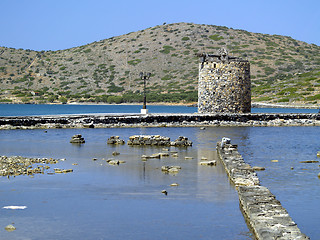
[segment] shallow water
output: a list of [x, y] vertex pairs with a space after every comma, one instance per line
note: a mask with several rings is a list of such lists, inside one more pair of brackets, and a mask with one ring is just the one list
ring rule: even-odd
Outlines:
[[[262, 185], [267, 186], [287, 210], [302, 232], [306, 234], [313, 239], [320, 239], [320, 232], [319, 228], [320, 220], [319, 210], [320, 196], [320, 178], [317, 176], [320, 172], [320, 163], [300, 163], [301, 161], [312, 160], [320, 161], [316, 156], [318, 151], [320, 151], [320, 127], [264, 127], [260, 128], [249, 128], [248, 137], [240, 146], [240, 151], [246, 161], [252, 165], [265, 166], [267, 171], [259, 172], [258, 175]], [[271, 162], [271, 160], [278, 160], [278, 162]]]
[[[27, 205], [27, 210], [10, 210], [0, 209], [0, 239], [151, 239], [183, 239], [252, 239], [238, 206], [238, 198], [235, 188], [230, 185], [225, 172], [219, 162], [216, 167], [200, 166], [198, 162], [202, 156], [216, 160], [215, 146], [217, 141], [226, 136], [231, 138], [233, 144], [238, 144], [239, 151], [247, 162], [254, 166], [263, 166], [267, 169], [258, 173], [262, 185], [268, 187], [287, 210], [300, 229], [312, 239], [320, 239], [319, 222], [320, 180], [317, 176], [320, 171], [319, 163], [299, 163], [305, 160], [320, 160], [316, 155], [320, 148], [320, 127], [209, 127], [204, 130], [197, 128], [134, 128], [112, 129], [51, 129], [46, 133], [42, 130], [0, 130], [0, 155], [20, 155], [28, 157], [43, 157], [66, 158], [67, 160], [51, 167], [73, 168], [74, 172], [69, 174], [37, 175], [33, 178], [22, 176], [14, 178], [0, 178], [0, 193], [2, 206], [11, 205]], [[190, 138], [194, 144], [191, 148], [170, 148], [179, 154], [178, 158], [166, 158], [141, 162], [141, 155], [161, 152], [163, 148], [151, 147], [110, 146], [106, 144], [107, 137], [118, 135], [126, 141], [131, 134], [157, 134], [170, 137], [172, 141], [182, 135]], [[160, 169], [162, 165], [180, 165], [183, 169], [176, 175], [167, 175], [162, 173]], [[119, 166], [110, 166], [104, 161], [112, 156], [113, 150], [121, 153], [116, 158], [127, 162]], [[82, 134], [86, 141], [82, 146], [69, 144], [71, 136], [78, 133]], [[14, 221], [17, 231], [8, 233], [3, 228]], [[180, 187], [169, 187], [174, 182], [180, 183]], [[164, 188], [168, 191], [167, 197], [161, 193]], [[184, 156], [193, 156], [193, 160], [185, 160]], [[277, 164], [270, 160], [278, 160]], [[72, 163], [79, 163], [75, 167]]]
[[[0, 209], [0, 239], [167, 239], [252, 239], [239, 208], [236, 190], [230, 184], [223, 168], [219, 163], [216, 167], [200, 166], [198, 163], [201, 157], [216, 159], [215, 144], [220, 135], [211, 129], [203, 131], [198, 128], [138, 128], [134, 129], [53, 129], [46, 132], [42, 130], [30, 130], [0, 131], [0, 155], [20, 155], [28, 157], [42, 157], [65, 158], [67, 159], [51, 167], [72, 168], [74, 173], [49, 175], [36, 175], [32, 178], [23, 175], [13, 178], [0, 178], [1, 207], [8, 205], [24, 205], [29, 208], [22, 210], [12, 210]], [[181, 135], [189, 137], [194, 143], [193, 147], [185, 148], [169, 148], [178, 152], [179, 158], [170, 157], [142, 162], [141, 155], [161, 152], [163, 148], [151, 147], [110, 146], [106, 144], [107, 137], [117, 135], [126, 140], [133, 134], [158, 134], [169, 137], [173, 140]], [[177, 175], [163, 174], [160, 169], [162, 165], [178, 165], [183, 167]], [[71, 135], [81, 133], [87, 142], [82, 145], [74, 145], [69, 143]], [[118, 166], [112, 166], [106, 163], [107, 158], [115, 158], [127, 162]], [[4, 227], [13, 222], [17, 230], [11, 232], [4, 231]], [[116, 157], [111, 156], [113, 151], [117, 151], [121, 154]], [[171, 187], [170, 183], [179, 183], [179, 187]], [[161, 193], [164, 188], [169, 192], [167, 196]], [[193, 160], [185, 160], [184, 156], [192, 156]], [[91, 159], [98, 158], [97, 162]]]

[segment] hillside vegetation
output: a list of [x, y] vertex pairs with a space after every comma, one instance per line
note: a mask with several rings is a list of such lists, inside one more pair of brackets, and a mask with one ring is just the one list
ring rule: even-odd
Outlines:
[[215, 53], [222, 47], [227, 48], [230, 55], [238, 56], [249, 60], [251, 64], [251, 73], [253, 101], [303, 103], [320, 103], [320, 46], [295, 40], [290, 37], [255, 33], [220, 26], [185, 23], [170, 24], [158, 26], [120, 36], [109, 38], [86, 45], [69, 49], [56, 51], [37, 51], [0, 47], [0, 102], [36, 102], [40, 103], [73, 101], [78, 102], [104, 102], [113, 103], [142, 101], [143, 83], [138, 74], [142, 71], [153, 73], [147, 83], [148, 102], [188, 102], [197, 101], [198, 59], [195, 54], [200, 52]]

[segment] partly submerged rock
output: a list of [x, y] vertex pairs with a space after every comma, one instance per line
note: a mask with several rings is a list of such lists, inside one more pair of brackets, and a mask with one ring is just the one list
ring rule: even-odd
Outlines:
[[117, 144], [115, 145], [120, 144], [125, 144], [125, 141], [119, 138], [121, 137], [117, 136], [111, 136], [111, 137], [107, 139], [107, 144]]
[[200, 165], [215, 166], [216, 166], [217, 162], [216, 160], [213, 160], [209, 161], [202, 161], [201, 160]]
[[188, 138], [183, 136], [179, 136], [179, 138], [172, 142], [171, 141], [171, 146], [182, 147], [192, 146], [193, 142], [192, 144], [192, 141], [188, 140]]
[[11, 225], [7, 225], [5, 228], [6, 231], [10, 232], [16, 230], [16, 229], [13, 225], [9, 224]]
[[162, 166], [161, 169], [163, 172], [168, 173], [178, 173], [180, 171], [181, 167], [179, 166]]
[[254, 166], [252, 169], [255, 171], [264, 171], [265, 169], [265, 167]]
[[165, 190], [162, 190], [161, 192], [166, 195], [169, 193]]
[[111, 155], [115, 156], [120, 155], [120, 153], [115, 151], [111, 153], [113, 154]]
[[170, 184], [170, 186], [179, 186], [179, 184], [177, 183], [174, 183]]
[[319, 163], [319, 161], [315, 160], [308, 160], [304, 161], [300, 161], [300, 163]]
[[117, 160], [114, 160], [108, 159], [106, 162], [111, 165], [118, 165], [121, 163]]
[[77, 134], [73, 136], [72, 137], [70, 141], [70, 143], [82, 144], [86, 142], [85, 141], [81, 134]]

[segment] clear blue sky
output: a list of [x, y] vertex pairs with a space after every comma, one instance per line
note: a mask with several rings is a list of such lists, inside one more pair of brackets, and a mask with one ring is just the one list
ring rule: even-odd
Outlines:
[[61, 50], [128, 33], [167, 23], [188, 22], [193, 23], [225, 26], [237, 29], [242, 29], [252, 32], [290, 36], [295, 39], [320, 45], [320, 0], [222, 0], [139, 0], [28, 0], [0, 0], [0, 46], [37, 50]]

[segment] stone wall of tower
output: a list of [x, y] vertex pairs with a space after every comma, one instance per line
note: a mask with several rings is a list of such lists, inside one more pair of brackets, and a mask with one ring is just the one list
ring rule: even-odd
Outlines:
[[232, 113], [244, 113], [251, 112], [251, 92], [250, 69], [250, 65], [248, 61], [239, 61], [236, 60], [232, 61], [224, 61], [226, 62], [218, 61], [217, 62], [211, 61], [205, 61], [199, 64], [198, 102], [198, 113], [212, 113], [216, 112], [223, 113], [221, 112]]

